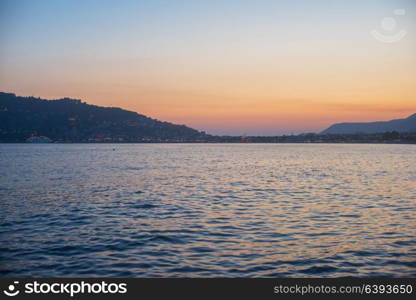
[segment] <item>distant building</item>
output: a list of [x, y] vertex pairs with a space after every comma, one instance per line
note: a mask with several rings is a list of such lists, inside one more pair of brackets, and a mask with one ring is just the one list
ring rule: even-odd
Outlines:
[[105, 136], [105, 135], [98, 134], [93, 136], [88, 139], [89, 142], [111, 142], [112, 140], [112, 138], [110, 137]]
[[50, 143], [53, 141], [47, 137], [43, 136], [32, 136], [27, 139], [26, 140], [27, 143]]

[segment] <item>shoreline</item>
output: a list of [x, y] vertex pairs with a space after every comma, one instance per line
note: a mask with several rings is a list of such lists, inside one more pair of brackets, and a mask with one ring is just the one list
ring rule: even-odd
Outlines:
[[346, 141], [338, 142], [197, 142], [193, 141], [185, 142], [187, 141], [173, 142], [168, 141], [154, 142], [60, 142], [42, 143], [18, 142], [4, 142], [0, 141], [0, 144], [26, 144], [31, 145], [35, 144], [39, 145], [64, 144], [109, 144], [107, 145], [116, 144], [304, 144], [313, 144], [317, 145], [334, 144], [366, 144], [397, 145], [416, 145], [416, 142], [373, 142], [369, 141], [363, 142], [350, 142]]

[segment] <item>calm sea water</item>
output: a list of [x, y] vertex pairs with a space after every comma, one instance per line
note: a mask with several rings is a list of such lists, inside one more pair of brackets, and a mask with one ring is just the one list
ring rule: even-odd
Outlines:
[[102, 276], [171, 277], [264, 277], [416, 276], [416, 145], [351, 145], [279, 144], [275, 145], [231, 144], [70, 144], [66, 145], [2, 144], [0, 148], [0, 276]]

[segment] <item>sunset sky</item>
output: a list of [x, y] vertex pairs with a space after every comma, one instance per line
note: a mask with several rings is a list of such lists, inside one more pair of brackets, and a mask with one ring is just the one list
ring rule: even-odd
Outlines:
[[[416, 1], [408, 0], [293, 0], [289, 1], [265, 0], [226, 0], [105, 1], [44, 1], [0, 0], [0, 91], [52, 99], [66, 97], [77, 98], [92, 104], [122, 107], [162, 120], [186, 125], [215, 134], [254, 134], [265, 135], [320, 131], [335, 122], [385, 120], [405, 117], [416, 112]], [[405, 29], [405, 37], [394, 43], [387, 43], [377, 40], [371, 33], [372, 29], [391, 37]], [[395, 14], [396, 9], [405, 9], [405, 14]]]

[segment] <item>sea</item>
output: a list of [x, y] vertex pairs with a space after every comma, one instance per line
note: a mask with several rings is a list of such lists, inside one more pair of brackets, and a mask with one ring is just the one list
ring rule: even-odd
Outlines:
[[0, 144], [0, 277], [263, 277], [416, 277], [416, 145], [356, 144]]

